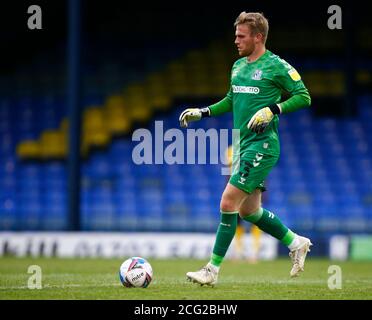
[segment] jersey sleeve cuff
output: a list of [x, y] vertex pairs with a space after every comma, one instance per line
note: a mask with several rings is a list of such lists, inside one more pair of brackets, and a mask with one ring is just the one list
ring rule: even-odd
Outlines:
[[275, 116], [275, 114], [279, 114], [281, 113], [281, 109], [279, 104], [271, 104], [273, 105], [269, 105], [269, 107], [271, 111]]
[[209, 107], [204, 107], [206, 108], [202, 108], [201, 111], [202, 118], [206, 117], [210, 117], [211, 116]]

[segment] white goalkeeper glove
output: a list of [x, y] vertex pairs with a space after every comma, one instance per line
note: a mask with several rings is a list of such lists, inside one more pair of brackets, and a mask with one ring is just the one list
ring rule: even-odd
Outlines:
[[280, 114], [282, 112], [281, 111], [280, 107], [276, 104], [272, 104], [272, 105], [263, 108], [256, 112], [253, 116], [249, 122], [247, 126], [248, 128], [249, 129], [258, 134], [264, 132], [266, 128], [270, 123], [276, 114]]
[[179, 118], [180, 124], [181, 127], [185, 128], [187, 127], [189, 122], [195, 121], [199, 121], [201, 118], [210, 116], [210, 112], [209, 108], [205, 108], [201, 109], [197, 108], [189, 108], [184, 110], [181, 114]]

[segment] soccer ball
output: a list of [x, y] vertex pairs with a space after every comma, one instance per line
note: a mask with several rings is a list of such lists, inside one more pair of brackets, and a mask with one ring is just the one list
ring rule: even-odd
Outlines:
[[153, 275], [153, 271], [151, 266], [148, 261], [143, 258], [139, 257], [132, 257], [123, 262], [120, 268], [119, 273], [120, 280], [122, 284], [126, 287], [140, 287], [145, 288], [149, 285], [152, 280]]

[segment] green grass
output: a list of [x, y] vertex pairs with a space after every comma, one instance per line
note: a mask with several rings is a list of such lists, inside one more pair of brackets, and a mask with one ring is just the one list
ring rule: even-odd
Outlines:
[[[263, 261], [256, 264], [250, 264], [244, 261], [225, 261], [221, 269], [218, 283], [214, 288], [193, 284], [186, 281], [185, 272], [199, 269], [206, 261], [177, 259], [173, 260], [149, 260], [154, 270], [154, 279], [148, 288], [126, 288], [122, 286], [118, 278], [118, 270], [122, 260], [114, 259], [66, 259], [44, 258], [0, 258], [0, 299], [137, 299], [141, 300], [154, 299], [170, 299], [174, 300], [191, 299], [230, 299], [235, 300], [266, 299], [372, 299], [372, 262], [332, 262], [327, 260], [308, 257], [305, 272], [298, 278], [293, 279], [289, 278], [290, 263], [289, 259], [281, 259], [273, 261]], [[42, 269], [42, 289], [31, 290], [27, 288], [27, 281], [30, 276], [27, 272], [29, 265], [39, 265]], [[342, 270], [342, 289], [330, 290], [327, 283], [329, 277], [328, 268], [332, 263], [340, 266]]]

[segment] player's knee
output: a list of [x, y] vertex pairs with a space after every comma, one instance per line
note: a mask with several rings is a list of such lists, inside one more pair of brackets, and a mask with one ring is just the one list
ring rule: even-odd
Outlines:
[[232, 212], [237, 211], [237, 207], [235, 201], [233, 199], [225, 198], [227, 197], [222, 197], [220, 205], [220, 210], [223, 212]]
[[235, 207], [234, 203], [230, 202], [221, 202], [220, 209], [223, 212], [233, 212], [237, 211], [236, 206]]
[[240, 209], [239, 212], [239, 216], [243, 219], [258, 212], [260, 209], [259, 205], [258, 207], [253, 207], [253, 206], [249, 208], [244, 208], [244, 210]]

